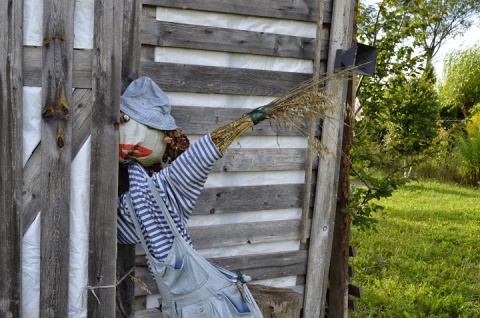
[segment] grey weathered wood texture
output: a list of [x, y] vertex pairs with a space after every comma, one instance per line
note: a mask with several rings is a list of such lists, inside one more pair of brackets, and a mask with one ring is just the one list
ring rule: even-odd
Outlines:
[[70, 191], [71, 158], [72, 146], [72, 118], [71, 114], [72, 100], [73, 27], [74, 3], [55, 0], [45, 0], [44, 5], [43, 32], [44, 36], [43, 42], [42, 99], [41, 169], [40, 184], [42, 191], [40, 208], [42, 212], [41, 216], [40, 287], [40, 317], [66, 317], [68, 313], [68, 299], [64, 296], [68, 294], [69, 243], [64, 239], [69, 237]]
[[[41, 142], [36, 148], [28, 160], [24, 167], [23, 180], [23, 203], [22, 207], [23, 211], [23, 235], [24, 235], [38, 214], [41, 208], [40, 204], [42, 193], [40, 182], [41, 146]], [[76, 156], [81, 147], [90, 135], [92, 102], [92, 94], [90, 89], [76, 89], [73, 93], [73, 122], [72, 135], [76, 137], [72, 141], [72, 159]]]
[[0, 317], [21, 317], [21, 259], [22, 215], [21, 193], [22, 175], [22, 96], [23, 74], [22, 68], [23, 32], [21, 26], [23, 22], [23, 2], [2, 0], [0, 4], [1, 9], [0, 16], [0, 134], [2, 138], [0, 145], [0, 221], [0, 266]]
[[[192, 25], [168, 22], [145, 20], [142, 24], [142, 44], [146, 44], [155, 46], [185, 48], [206, 50], [235, 53], [257, 54], [266, 56], [300, 58], [305, 59], [314, 59], [315, 49], [315, 38], [310, 38], [277, 34], [212, 27]], [[328, 42], [323, 40], [324, 53], [328, 47]], [[325, 53], [321, 58], [325, 61], [327, 56]], [[328, 35], [328, 28], [326, 32]]]
[[[323, 29], [323, 15], [319, 13], [316, 23], [316, 38], [313, 68], [313, 79], [316, 79], [320, 77], [320, 61], [322, 54], [329, 51], [322, 47], [324, 40], [322, 34], [324, 34]], [[308, 214], [310, 207], [306, 204], [308, 200], [304, 200], [304, 205], [302, 211], [302, 232], [300, 240], [302, 244], [307, 244], [307, 228]], [[312, 173], [314, 157], [314, 152], [310, 148], [307, 153], [306, 161], [305, 184], [308, 185], [312, 183]], [[309, 137], [314, 139], [317, 124], [317, 120], [311, 119], [309, 122], [308, 127]], [[323, 12], [324, 4], [323, 0], [317, 2], [318, 12]], [[310, 197], [310, 192], [311, 188], [307, 186], [305, 193], [306, 198]]]
[[[296, 1], [283, 0], [275, 1], [266, 0], [248, 1], [240, 1], [223, 0], [219, 1], [203, 0], [192, 1], [184, 0], [175, 1], [165, 0], [144, 0], [143, 3], [149, 5], [159, 6], [183, 9], [189, 9], [203, 11], [240, 14], [251, 16], [257, 16], [271, 18], [316, 22], [318, 14], [317, 11], [316, 1], [312, 0]], [[325, 23], [329, 23], [331, 18], [331, 4], [328, 0], [324, 13], [325, 17], [324, 19]]]
[[[124, 15], [122, 42], [122, 88], [125, 88], [128, 84], [129, 79], [137, 78], [140, 59], [140, 19], [142, 11], [142, 5], [141, 1], [131, 0], [124, 0], [123, 17]], [[117, 310], [116, 317], [132, 317], [134, 313], [134, 305], [135, 297], [134, 282], [130, 279], [124, 279], [117, 287], [116, 292]], [[123, 276], [135, 267], [135, 245], [117, 244], [117, 280], [120, 281]]]
[[267, 96], [279, 96], [286, 93], [289, 89], [310, 78], [311, 74], [288, 72], [268, 71], [262, 70], [220, 67], [166, 63], [145, 61], [141, 65], [140, 71], [142, 75], [151, 77], [162, 89], [169, 91], [203, 93], [232, 94]]
[[[90, 189], [89, 248], [88, 280], [89, 286], [116, 286], [116, 219], [117, 197], [118, 167], [112, 163], [117, 162], [119, 113], [121, 82], [123, 7], [123, 0], [104, 0], [95, 2], [94, 13], [94, 38], [92, 84], [93, 105], [91, 134]], [[88, 301], [88, 317], [115, 317], [115, 287], [95, 289], [95, 295], [89, 292]]]
[[[148, 76], [155, 80], [161, 88], [170, 91], [176, 91], [225, 94], [238, 94], [268, 96], [278, 96], [285, 93], [295, 85], [310, 78], [310, 74], [287, 72], [281, 72], [233, 68], [163, 63], [158, 63], [150, 61], [142, 61], [140, 65], [142, 76]], [[92, 68], [92, 50], [75, 50], [74, 53], [73, 88], [92, 88], [88, 75]], [[40, 86], [41, 79], [38, 67], [41, 63], [41, 56], [39, 48], [27, 48], [24, 59], [25, 67], [25, 85], [32, 86]], [[157, 73], [160, 68], [162, 70], [161, 74]]]
[[[315, 197], [316, 201], [312, 221], [312, 230], [310, 238], [307, 278], [306, 282], [304, 312], [306, 317], [323, 317], [325, 313], [325, 303], [331, 252], [337, 198], [338, 180], [343, 132], [344, 112], [348, 82], [346, 77], [343, 81], [341, 78], [327, 83], [327, 88], [333, 93], [338, 108], [331, 115], [332, 119], [323, 122], [322, 142], [332, 151], [319, 162], [318, 175], [318, 182], [322, 182], [323, 186], [317, 188]], [[335, 57], [337, 49], [346, 49], [350, 46], [353, 27], [354, 0], [334, 1], [332, 17], [332, 23], [330, 31], [330, 41], [327, 72], [333, 72]]]

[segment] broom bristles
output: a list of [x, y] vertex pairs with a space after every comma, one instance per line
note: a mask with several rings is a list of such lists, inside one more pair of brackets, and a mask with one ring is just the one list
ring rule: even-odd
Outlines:
[[[308, 146], [318, 154], [321, 156], [329, 150], [322, 144], [319, 139], [309, 135], [308, 131], [305, 128], [305, 123], [309, 122], [314, 119], [328, 119], [328, 113], [334, 110], [336, 106], [330, 95], [325, 89], [325, 83], [329, 80], [340, 78], [344, 79], [346, 74], [350, 74], [350, 68], [334, 74], [317, 79], [313, 79], [303, 82], [285, 94], [279, 97], [267, 105], [259, 107], [262, 111], [270, 112], [267, 118], [272, 126], [279, 134], [283, 127], [287, 130], [295, 130], [301, 135], [309, 138]], [[254, 126], [252, 119], [247, 114], [217, 129], [211, 133], [211, 137], [220, 152], [224, 153], [229, 145], [248, 130]]]

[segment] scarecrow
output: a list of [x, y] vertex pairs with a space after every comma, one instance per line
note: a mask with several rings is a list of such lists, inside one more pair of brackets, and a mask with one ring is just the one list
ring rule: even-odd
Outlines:
[[[171, 107], [165, 93], [148, 77], [142, 77], [132, 81], [121, 97], [120, 162], [128, 168], [129, 190], [119, 196], [118, 209], [118, 242], [125, 244], [134, 244], [140, 242], [145, 250], [149, 269], [156, 281], [161, 295], [160, 307], [165, 317], [263, 317], [246, 285], [249, 277], [240, 273], [236, 274], [211, 264], [194, 250], [186, 226], [195, 204], [214, 164], [222, 155], [233, 140], [258, 123], [266, 119], [292, 118], [286, 109], [292, 112], [292, 105], [299, 105], [298, 94], [291, 94], [267, 105], [256, 109], [238, 119], [206, 135], [190, 146], [188, 139], [177, 126], [174, 119], [170, 114]], [[325, 105], [324, 101], [318, 104], [318, 90], [312, 90], [311, 102], [306, 101], [304, 95], [301, 101], [305, 106], [301, 109], [312, 111], [314, 105]], [[159, 170], [160, 161], [172, 164]], [[296, 117], [303, 112], [293, 109]], [[299, 92], [306, 91], [302, 87]]]

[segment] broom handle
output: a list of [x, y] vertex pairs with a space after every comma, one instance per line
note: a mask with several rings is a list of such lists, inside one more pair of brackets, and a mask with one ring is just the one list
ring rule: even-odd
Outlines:
[[[307, 150], [307, 164], [305, 176], [305, 188], [302, 214], [301, 233], [301, 243], [306, 244], [308, 236], [308, 219], [310, 206], [313, 160], [314, 154], [313, 150], [308, 147]], [[320, 76], [320, 69], [321, 39], [323, 26], [324, 4], [324, 0], [318, 0], [318, 14], [316, 34], [316, 41], [313, 74], [313, 79], [318, 79]], [[311, 119], [309, 123], [309, 138], [315, 138], [316, 123], [316, 119]]]

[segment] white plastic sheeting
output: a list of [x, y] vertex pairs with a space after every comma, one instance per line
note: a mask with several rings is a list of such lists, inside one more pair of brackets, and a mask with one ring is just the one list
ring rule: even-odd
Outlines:
[[[71, 189], [69, 295], [69, 317], [77, 318], [86, 317], [86, 291], [88, 267], [88, 223], [90, 143], [88, 139], [72, 162]], [[171, 48], [155, 48], [155, 61], [164, 62], [243, 68], [292, 72], [311, 73], [313, 69], [312, 61], [299, 59], [268, 57], [254, 55]], [[316, 27], [313, 23], [272, 19], [164, 8], [157, 8], [157, 19], [166, 21], [308, 37], [314, 38]], [[24, 236], [22, 254], [23, 259], [22, 308], [24, 317], [35, 318], [39, 315], [40, 235], [40, 218], [37, 217]], [[269, 103], [275, 97], [261, 96], [234, 96], [228, 95], [167, 92], [172, 105], [187, 106], [251, 108]], [[284, 172], [244, 173], [213, 173], [208, 180], [206, 186], [258, 185], [286, 183], [304, 183], [304, 171], [288, 171]], [[41, 118], [41, 88], [24, 87], [23, 150], [24, 165], [40, 140]], [[293, 209], [271, 210], [225, 214], [216, 216], [192, 216], [189, 226], [195, 226], [215, 224], [234, 224], [240, 222], [299, 219], [301, 215], [301, 209]], [[74, 28], [75, 35], [74, 44], [75, 49], [90, 49], [93, 45], [93, 0], [76, 0]], [[206, 257], [230, 256], [281, 251], [299, 250], [299, 241], [275, 242], [277, 243], [253, 244], [217, 249], [205, 249], [198, 251]], [[34, 0], [24, 0], [24, 46], [42, 46], [42, 31], [43, 10], [42, 4]], [[255, 137], [243, 136], [230, 147], [235, 148], [254, 148], [260, 144], [265, 147], [306, 148], [306, 139], [299, 137]], [[268, 285], [286, 287], [295, 285], [297, 277], [284, 277], [256, 282]], [[158, 306], [155, 294], [147, 298], [147, 308]], [[190, 136], [192, 142], [200, 136]]]

